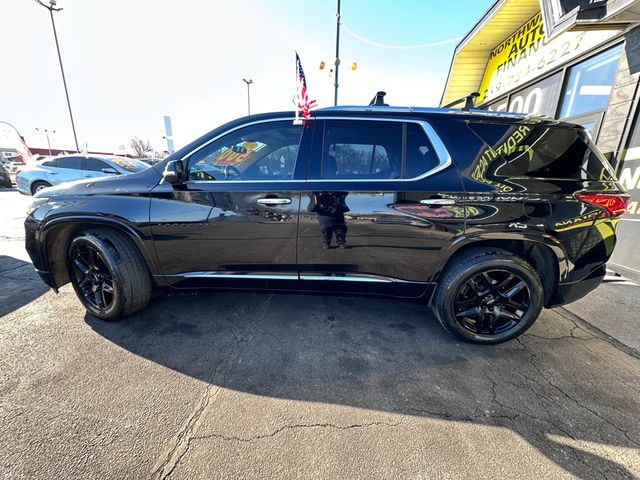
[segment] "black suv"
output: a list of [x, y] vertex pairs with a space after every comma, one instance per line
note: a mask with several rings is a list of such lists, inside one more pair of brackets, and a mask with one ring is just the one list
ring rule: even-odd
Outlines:
[[291, 112], [252, 115], [215, 129], [144, 172], [116, 178], [93, 179], [47, 188], [37, 194], [25, 224], [27, 249], [40, 276], [55, 290], [70, 281], [84, 306], [92, 315], [107, 320], [128, 316], [146, 306], [154, 286], [186, 289], [207, 287], [372, 294], [425, 299], [445, 328], [469, 341], [493, 344], [516, 337], [532, 325], [542, 309], [575, 301], [599, 285], [615, 243], [616, 219], [625, 211], [628, 199], [607, 163], [582, 127], [551, 120], [482, 111], [375, 106], [327, 108], [313, 112], [312, 118], [297, 125]]

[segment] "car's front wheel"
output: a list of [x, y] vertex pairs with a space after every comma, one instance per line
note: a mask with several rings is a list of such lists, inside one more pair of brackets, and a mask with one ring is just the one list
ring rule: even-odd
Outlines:
[[436, 315], [444, 328], [468, 341], [485, 344], [496, 344], [512, 339], [526, 331], [535, 321], [539, 315], [543, 304], [543, 288], [539, 276], [533, 267], [524, 259], [510, 252], [493, 249], [491, 250], [475, 250], [464, 253], [450, 264], [439, 281], [434, 301]]
[[144, 260], [134, 243], [126, 236], [116, 230], [96, 229], [82, 233], [71, 241], [68, 252], [68, 265], [72, 285], [78, 297], [88, 312], [94, 316], [106, 320], [113, 320], [130, 315], [145, 307], [150, 299], [152, 291], [152, 282]]

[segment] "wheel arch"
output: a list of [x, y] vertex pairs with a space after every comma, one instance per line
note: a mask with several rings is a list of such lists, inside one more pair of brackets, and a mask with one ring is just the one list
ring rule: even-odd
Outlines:
[[451, 244], [442, 257], [434, 274], [432, 281], [437, 283], [438, 279], [451, 263], [463, 253], [473, 249], [484, 249], [488, 251], [492, 249], [505, 250], [522, 257], [532, 265], [539, 275], [543, 285], [544, 293], [544, 305], [547, 306], [553, 297], [557, 288], [558, 283], [567, 275], [569, 268], [567, 257], [560, 243], [549, 237], [528, 236], [508, 233], [491, 233], [462, 238]]
[[154, 251], [149, 246], [150, 238], [143, 238], [142, 234], [128, 225], [113, 219], [89, 217], [62, 217], [48, 222], [43, 228], [40, 234], [40, 241], [43, 246], [43, 261], [48, 267], [56, 290], [70, 281], [67, 265], [67, 253], [71, 240], [80, 232], [93, 229], [111, 229], [119, 232], [131, 239], [143, 257], [151, 275], [158, 274], [158, 269]]

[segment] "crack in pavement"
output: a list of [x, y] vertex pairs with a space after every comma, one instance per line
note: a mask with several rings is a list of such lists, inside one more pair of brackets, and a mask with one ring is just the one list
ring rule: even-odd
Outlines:
[[522, 346], [525, 352], [529, 355], [530, 363], [534, 368], [547, 383], [567, 399], [579, 407], [595, 416], [609, 425], [623, 435], [630, 443], [636, 447], [640, 447], [640, 444], [629, 436], [629, 433], [608, 419], [602, 416], [598, 411], [583, 404], [563, 390], [560, 386], [556, 385], [549, 377], [547, 374], [546, 376], [540, 367], [534, 360], [538, 358], [520, 338], [514, 339]]
[[327, 428], [341, 430], [360, 429], [364, 429], [381, 426], [388, 427], [394, 427], [398, 426], [402, 423], [402, 419], [396, 423], [378, 422], [373, 422], [357, 424], [343, 425], [338, 425], [330, 423], [300, 424], [289, 424], [278, 428], [272, 432], [265, 434], [246, 437], [228, 436], [215, 433], [192, 437], [190, 441], [202, 440], [212, 438], [218, 438], [227, 441], [233, 441], [245, 443], [249, 443], [254, 441], [266, 439], [274, 437], [287, 430], [300, 429], [320, 429]]
[[[206, 409], [218, 395], [222, 389], [221, 385], [225, 384], [224, 380], [228, 374], [229, 368], [222, 372], [220, 386], [208, 385], [198, 405], [194, 410], [176, 436], [172, 447], [159, 457], [165, 459], [161, 461], [157, 461], [150, 477], [157, 480], [162, 480], [170, 476], [177, 467], [185, 455], [189, 452], [194, 434], [201, 422], [202, 416]], [[226, 357], [226, 361], [220, 362], [215, 369], [216, 375], [222, 368], [224, 364], [230, 367], [237, 356], [241, 345], [246, 343], [252, 339], [258, 327], [260, 322], [256, 320], [251, 331], [246, 338], [239, 335], [234, 331], [233, 327], [229, 328], [230, 334], [235, 339], [233, 351]], [[274, 295], [269, 295], [260, 309], [260, 313], [253, 316], [257, 319], [263, 318], [264, 314], [268, 309]]]

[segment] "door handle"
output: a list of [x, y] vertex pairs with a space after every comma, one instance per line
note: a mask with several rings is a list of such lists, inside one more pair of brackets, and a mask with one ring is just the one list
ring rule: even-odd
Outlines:
[[445, 198], [435, 198], [431, 199], [424, 199], [420, 201], [420, 203], [425, 205], [437, 207], [441, 206], [452, 205], [453, 205], [457, 202], [453, 199]]
[[264, 198], [256, 200], [258, 201], [256, 202], [261, 205], [267, 205], [271, 206], [276, 205], [286, 205], [291, 204], [291, 199], [287, 198]]

